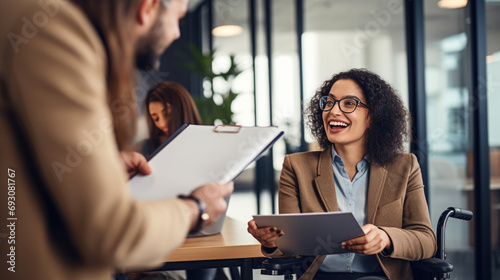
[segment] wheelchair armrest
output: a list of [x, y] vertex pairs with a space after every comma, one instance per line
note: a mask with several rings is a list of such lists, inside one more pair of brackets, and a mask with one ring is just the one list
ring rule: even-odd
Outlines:
[[448, 273], [452, 271], [453, 271], [453, 266], [452, 264], [438, 258], [427, 258], [429, 259], [425, 259], [418, 261], [411, 262], [411, 264], [414, 270], [415, 269], [420, 270], [432, 273]]

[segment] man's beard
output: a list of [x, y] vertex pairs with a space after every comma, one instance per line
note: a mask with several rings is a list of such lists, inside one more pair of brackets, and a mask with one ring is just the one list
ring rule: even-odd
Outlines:
[[160, 65], [160, 56], [156, 55], [152, 48], [151, 49], [151, 45], [146, 45], [143, 49], [138, 51], [136, 55], [136, 67], [140, 70], [149, 71], [153, 70], [155, 71], [159, 69]]
[[157, 54], [155, 51], [155, 46], [160, 42], [162, 37], [164, 33], [160, 20], [157, 20], [151, 28], [150, 32], [144, 37], [140, 39], [143, 42], [139, 44], [139, 47], [136, 54], [136, 67], [141, 70], [149, 71], [153, 70], [155, 71], [159, 69], [160, 65], [160, 61], [161, 53]]

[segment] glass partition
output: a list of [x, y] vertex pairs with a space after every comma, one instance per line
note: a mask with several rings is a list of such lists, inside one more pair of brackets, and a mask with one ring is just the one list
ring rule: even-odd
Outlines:
[[[275, 170], [281, 170], [285, 154], [296, 152], [300, 145], [300, 141], [301, 133], [300, 129], [302, 113], [300, 101], [299, 64], [295, 6], [290, 4], [291, 0], [275, 0], [271, 2], [272, 16], [272, 72], [273, 82], [272, 86], [273, 100], [273, 124], [278, 126], [284, 131], [284, 135], [282, 139], [274, 145], [273, 157], [274, 165]], [[278, 178], [279, 172], [276, 173]]]
[[[429, 172], [430, 207], [431, 217], [434, 227], [443, 210], [450, 206], [454, 206], [473, 210], [471, 203], [473, 199], [472, 166], [472, 145], [470, 135], [470, 108], [469, 89], [471, 85], [470, 76], [470, 61], [469, 36], [467, 32], [465, 8], [448, 9], [440, 8], [435, 0], [427, 0], [424, 4], [425, 27], [426, 81], [426, 99], [427, 133]], [[447, 258], [454, 266], [453, 279], [474, 279], [474, 263], [473, 222], [469, 223], [451, 218], [447, 224], [446, 246]]]
[[227, 86], [232, 86], [232, 91], [238, 94], [231, 106], [234, 113], [233, 120], [236, 124], [243, 125], [254, 125], [254, 107], [253, 84], [252, 58], [251, 53], [248, 0], [229, 1], [227, 0], [213, 0], [213, 14], [214, 28], [220, 27], [237, 26], [241, 28], [240, 32], [230, 33], [225, 33], [220, 36], [213, 36], [213, 48], [215, 52], [215, 56], [212, 65], [213, 71], [217, 73], [226, 71], [231, 66], [230, 56], [234, 56], [236, 65], [243, 72], [228, 84], [221, 79], [214, 80], [214, 90], [217, 92], [227, 92]]
[[499, 127], [500, 111], [498, 107], [500, 104], [500, 11], [500, 1], [486, 1], [486, 17], [487, 55], [486, 59], [487, 65], [487, 87], [488, 109], [488, 127], [490, 151], [490, 170], [491, 182], [490, 187], [491, 197], [491, 232], [492, 238], [491, 243], [492, 247], [493, 271], [493, 279], [500, 279], [500, 131]]
[[[249, 20], [250, 13], [248, 0], [213, 0], [213, 22], [214, 28], [225, 26], [237, 26], [242, 29], [231, 34], [231, 28], [220, 31], [223, 34], [215, 36], [212, 32], [214, 56], [212, 67], [214, 73], [226, 72], [231, 65], [231, 56], [233, 56], [235, 65], [242, 71], [238, 76], [231, 80], [227, 81], [221, 78], [214, 79], [213, 87], [215, 92], [228, 92], [229, 88], [237, 95], [231, 105], [231, 109], [233, 113], [232, 120], [237, 125], [251, 126], [255, 125], [255, 113], [252, 60], [250, 31]], [[255, 206], [253, 198], [251, 203], [244, 200], [250, 200], [244, 195], [240, 195], [237, 193], [247, 193], [253, 191], [256, 179], [255, 172], [255, 162], [235, 179], [235, 194], [232, 195], [232, 201], [229, 205], [227, 215], [237, 219], [247, 219], [250, 215], [256, 213], [252, 210]], [[240, 208], [242, 201], [247, 205], [248, 209], [244, 209]], [[210, 84], [205, 84], [204, 88], [210, 89]], [[206, 92], [205, 96], [209, 96], [211, 92]], [[214, 102], [221, 102], [220, 98]]]

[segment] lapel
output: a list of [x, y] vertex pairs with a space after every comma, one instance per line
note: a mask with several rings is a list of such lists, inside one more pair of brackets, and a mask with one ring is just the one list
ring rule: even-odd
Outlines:
[[327, 148], [320, 155], [318, 161], [317, 172], [317, 176], [315, 179], [316, 187], [322, 201], [326, 208], [327, 212], [334, 212], [338, 211], [338, 207], [336, 195], [334, 182], [332, 165], [331, 148]]
[[387, 170], [378, 164], [374, 163], [370, 163], [370, 170], [368, 190], [367, 201], [367, 223], [373, 224], [375, 219], [376, 211], [378, 207], [383, 189], [386, 180], [387, 174]]

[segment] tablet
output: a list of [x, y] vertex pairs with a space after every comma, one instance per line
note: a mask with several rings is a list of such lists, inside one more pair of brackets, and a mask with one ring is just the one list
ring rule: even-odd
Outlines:
[[276, 245], [283, 253], [295, 255], [310, 256], [334, 254], [347, 253], [351, 251], [341, 249], [341, 242], [364, 235], [364, 233], [351, 212], [322, 212], [320, 213], [277, 214], [275, 215], [254, 215], [253, 217], [258, 227], [264, 227], [273, 226], [281, 229], [286, 233], [275, 241]]

